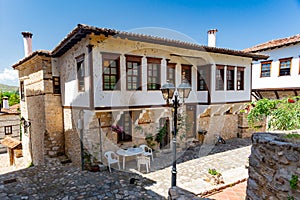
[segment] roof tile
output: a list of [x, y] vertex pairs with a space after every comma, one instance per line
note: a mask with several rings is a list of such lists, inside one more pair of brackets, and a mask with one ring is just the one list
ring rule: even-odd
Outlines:
[[295, 44], [300, 42], [300, 34], [298, 34], [296, 35], [284, 38], [272, 40], [264, 43], [260, 44], [257, 45], [243, 50], [245, 52], [249, 52], [255, 53], [253, 52], [258, 52], [270, 49], [281, 47], [287, 45]]

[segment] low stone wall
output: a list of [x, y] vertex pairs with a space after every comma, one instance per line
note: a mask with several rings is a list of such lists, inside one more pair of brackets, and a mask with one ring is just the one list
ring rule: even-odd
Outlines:
[[247, 200], [274, 199], [288, 199], [288, 197], [296, 199], [300, 198], [300, 186], [299, 181], [294, 190], [290, 185], [290, 180], [292, 180], [292, 176], [296, 176], [300, 177], [300, 141], [292, 142], [285, 138], [283, 134], [267, 133], [255, 133], [252, 138], [253, 145], [252, 146], [251, 155], [249, 159], [249, 175], [247, 187]]
[[244, 113], [239, 113], [238, 116], [238, 137], [241, 138], [251, 137], [254, 132], [264, 132], [266, 129], [266, 123], [267, 122], [263, 121], [258, 124], [257, 125], [255, 129], [249, 127], [249, 126], [247, 118], [248, 114]]

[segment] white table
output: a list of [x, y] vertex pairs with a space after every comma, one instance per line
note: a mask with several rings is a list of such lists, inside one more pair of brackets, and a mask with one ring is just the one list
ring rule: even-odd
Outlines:
[[142, 154], [143, 154], [143, 149], [139, 148], [130, 148], [126, 150], [122, 149], [121, 149], [116, 152], [118, 155], [123, 157], [123, 169], [125, 169], [125, 163], [126, 157], [132, 156], [136, 156]]

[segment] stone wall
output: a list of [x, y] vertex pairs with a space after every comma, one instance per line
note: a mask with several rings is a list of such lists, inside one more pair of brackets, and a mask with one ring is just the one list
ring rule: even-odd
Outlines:
[[236, 114], [223, 114], [225, 115], [211, 116], [207, 116], [199, 117], [198, 123], [198, 127], [201, 127], [201, 129], [207, 131], [206, 135], [204, 137], [204, 142], [210, 144], [216, 142], [216, 136], [220, 136], [225, 139], [237, 138], [238, 128], [238, 115]]
[[64, 154], [64, 142], [63, 123], [62, 108], [61, 103], [61, 99], [60, 95], [49, 94], [45, 94], [44, 96], [45, 108], [45, 116], [46, 130], [44, 139], [45, 145], [44, 153], [50, 157], [54, 157], [60, 154]]
[[26, 120], [31, 122], [31, 125], [25, 134], [24, 127], [23, 129], [22, 143], [23, 149], [23, 154], [25, 158], [25, 162], [33, 162], [34, 165], [45, 164], [45, 157], [54, 157], [64, 152], [64, 145], [63, 122], [62, 115], [61, 96], [53, 93], [52, 69], [50, 56], [38, 55], [34, 57], [18, 66], [19, 74], [19, 79], [24, 82], [25, 99], [21, 100], [21, 115]]
[[[14, 138], [18, 140], [20, 140], [20, 119], [19, 114], [1, 114], [0, 117], [0, 140], [7, 136]], [[12, 126], [12, 134], [8, 135], [5, 135], [5, 132], [4, 127], [7, 126]], [[4, 153], [7, 152], [7, 148], [5, 147], [0, 143], [0, 153]]]
[[274, 200], [288, 199], [288, 197], [294, 197], [296, 200], [300, 195], [300, 185], [298, 180], [297, 189], [292, 189], [290, 185], [290, 181], [293, 175], [300, 177], [300, 142], [292, 142], [284, 138], [284, 134], [260, 133], [255, 133], [252, 138], [253, 143], [249, 160], [249, 175], [247, 187], [247, 200], [273, 199]]
[[248, 115], [245, 113], [239, 113], [238, 116], [238, 133], [237, 137], [243, 138], [247, 137], [251, 137], [253, 133], [258, 132], [264, 132], [266, 129], [266, 122], [264, 121], [256, 125], [256, 127], [254, 128], [249, 127], [248, 121], [247, 118]]

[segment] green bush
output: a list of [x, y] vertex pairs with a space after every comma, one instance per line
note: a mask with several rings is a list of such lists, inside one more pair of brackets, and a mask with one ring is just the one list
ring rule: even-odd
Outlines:
[[300, 101], [298, 101], [299, 97], [292, 98], [287, 98], [280, 100], [276, 100], [262, 99], [256, 102], [252, 102], [251, 104], [253, 107], [248, 115], [248, 122], [251, 127], [255, 127], [255, 123], [256, 124], [263, 121], [268, 116], [268, 129], [273, 130], [289, 130], [300, 129]]
[[5, 96], [9, 98], [9, 100], [8, 98], [9, 104], [10, 106], [20, 103], [20, 97], [18, 93], [19, 92], [6, 92], [8, 91], [4, 92], [0, 91], [0, 101], [2, 105], [3, 97], [5, 97]]

